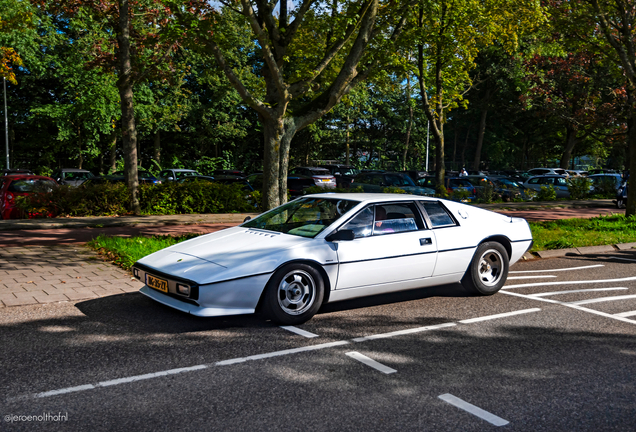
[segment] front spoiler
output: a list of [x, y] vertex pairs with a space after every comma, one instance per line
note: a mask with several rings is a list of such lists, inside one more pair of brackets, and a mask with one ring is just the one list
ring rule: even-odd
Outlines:
[[171, 297], [147, 286], [143, 286], [140, 290], [141, 293], [150, 298], [158, 302], [170, 307], [195, 316], [204, 317], [227, 316], [232, 315], [251, 314], [255, 312], [255, 309], [243, 308], [231, 308], [209, 307], [203, 307], [185, 302], [181, 300]]

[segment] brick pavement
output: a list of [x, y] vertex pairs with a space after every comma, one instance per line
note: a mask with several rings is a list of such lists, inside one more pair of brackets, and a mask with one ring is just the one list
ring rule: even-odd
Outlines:
[[84, 246], [72, 245], [53, 246], [5, 247], [0, 248], [0, 307], [17, 306], [33, 304], [41, 304], [65, 301], [75, 301], [139, 291], [143, 284], [132, 278], [131, 274], [102, 260], [96, 253]]

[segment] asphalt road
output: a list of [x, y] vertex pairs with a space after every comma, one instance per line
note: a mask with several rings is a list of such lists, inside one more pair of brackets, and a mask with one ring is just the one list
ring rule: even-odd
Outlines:
[[504, 291], [490, 297], [470, 297], [459, 284], [326, 305], [314, 319], [298, 328], [282, 329], [257, 316], [203, 319], [178, 313], [135, 293], [112, 296], [88, 301], [5, 308], [0, 317], [0, 374], [2, 430], [104, 430], [141, 431], [174, 430], [264, 431], [359, 430], [478, 431], [498, 429], [520, 431], [635, 431], [636, 418], [636, 252], [626, 251], [605, 254], [521, 262], [514, 265]]

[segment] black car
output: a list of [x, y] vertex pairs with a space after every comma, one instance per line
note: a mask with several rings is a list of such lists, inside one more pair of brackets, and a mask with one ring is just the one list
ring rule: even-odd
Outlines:
[[177, 182], [182, 183], [189, 183], [199, 181], [205, 181], [214, 183], [218, 183], [227, 185], [236, 184], [240, 184], [243, 186], [243, 190], [250, 192], [254, 191], [254, 188], [245, 177], [224, 175], [214, 176], [206, 176], [199, 175], [195, 176], [187, 176], [182, 178]]
[[352, 166], [343, 164], [328, 164], [319, 166], [328, 170], [336, 179], [336, 183], [337, 187], [342, 188], [348, 188], [353, 181], [356, 175], [361, 171]]
[[[311, 177], [299, 175], [290, 175], [287, 178], [287, 187], [292, 197], [300, 196], [305, 194], [307, 189], [315, 185], [314, 179]], [[254, 173], [247, 177], [248, 182], [257, 190], [262, 190], [263, 184], [263, 173]]]

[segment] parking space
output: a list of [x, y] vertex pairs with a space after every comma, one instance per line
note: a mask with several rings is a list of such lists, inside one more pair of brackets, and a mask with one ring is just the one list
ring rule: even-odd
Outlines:
[[[530, 261], [514, 265], [504, 291], [492, 297], [472, 297], [457, 285], [328, 305], [308, 323], [295, 327], [277, 327], [257, 316], [200, 319], [180, 314], [135, 294], [97, 298], [77, 303], [9, 308], [0, 322], [7, 359], [1, 379], [7, 412], [27, 414], [37, 410], [68, 412], [72, 424], [103, 431], [118, 423], [137, 430], [178, 427], [189, 430], [301, 429], [320, 430], [486, 430], [499, 427], [514, 430], [631, 430], [636, 413], [632, 400], [636, 394], [632, 377], [636, 369], [636, 296], [635, 252], [626, 252]], [[33, 354], [34, 344], [44, 348]], [[39, 370], [35, 379], [28, 370]], [[26, 425], [10, 425], [14, 430]]]

